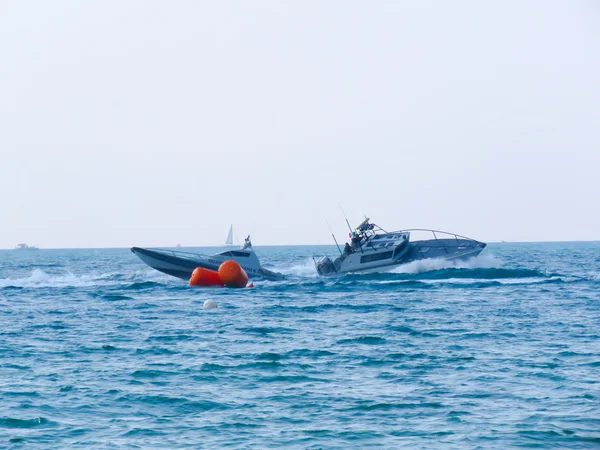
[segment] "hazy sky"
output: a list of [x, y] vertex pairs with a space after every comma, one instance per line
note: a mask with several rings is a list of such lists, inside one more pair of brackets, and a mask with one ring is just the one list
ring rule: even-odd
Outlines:
[[327, 218], [340, 239], [348, 236], [338, 202], [355, 225], [366, 214], [385, 228], [427, 227], [450, 230], [485, 241], [600, 240], [600, 2], [596, 0], [530, 1], [182, 1], [0, 1], [0, 192], [1, 196], [0, 247], [8, 249], [21, 242], [48, 247], [156, 246], [221, 244], [232, 222], [239, 238], [252, 231], [255, 245], [330, 243]]

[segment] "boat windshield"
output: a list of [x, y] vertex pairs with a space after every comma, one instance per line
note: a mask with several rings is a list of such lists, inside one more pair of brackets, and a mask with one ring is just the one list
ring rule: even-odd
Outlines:
[[242, 251], [226, 251], [219, 254], [219, 255], [223, 256], [234, 257], [249, 257], [250, 255], [250, 253]]

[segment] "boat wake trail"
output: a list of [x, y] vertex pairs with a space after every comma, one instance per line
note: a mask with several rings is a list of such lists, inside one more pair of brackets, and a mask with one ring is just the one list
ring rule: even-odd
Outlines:
[[313, 261], [310, 257], [300, 262], [298, 262], [293, 265], [286, 267], [281, 267], [277, 268], [278, 271], [287, 276], [304, 277], [319, 277], [317, 272]]
[[[499, 259], [491, 255], [485, 255], [476, 257], [466, 261], [455, 261], [439, 259], [429, 259], [412, 262], [395, 267], [391, 270], [387, 270], [375, 271], [358, 275], [368, 278], [378, 274], [418, 274], [446, 269], [468, 269], [491, 268], [497, 268], [501, 267], [502, 263]], [[315, 267], [314, 262], [311, 257], [290, 266], [284, 267], [278, 267], [277, 270], [287, 276], [306, 278], [307, 277], [319, 277]]]
[[171, 279], [167, 276], [158, 272], [151, 270], [145, 271], [134, 271], [128, 274], [115, 272], [111, 273], [93, 273], [77, 275], [68, 270], [60, 273], [49, 273], [40, 269], [33, 269], [29, 275], [19, 278], [0, 278], [0, 289], [9, 288], [62, 288], [75, 287], [79, 288], [109, 286], [113, 285], [117, 286], [146, 281], [161, 283], [170, 283]]
[[504, 285], [520, 285], [579, 282], [583, 278], [556, 273], [549, 273], [541, 270], [519, 267], [507, 267], [504, 261], [492, 255], [483, 255], [464, 261], [456, 261], [440, 259], [429, 259], [416, 261], [395, 267], [391, 270], [375, 272], [349, 273], [331, 277], [319, 277], [311, 258], [290, 266], [278, 269], [288, 277], [282, 286], [289, 288], [301, 286], [306, 289], [307, 278], [311, 279], [311, 287], [317, 279], [319, 285], [336, 286], [345, 289], [354, 286], [369, 289], [387, 289], [418, 288], [429, 289], [433, 288], [454, 287], [466, 288], [473, 287], [483, 288]]
[[0, 288], [14, 287], [23, 288], [65, 287], [73, 286], [80, 287], [92, 286], [98, 282], [97, 278], [89, 275], [76, 276], [69, 271], [59, 274], [50, 274], [40, 269], [34, 269], [29, 276], [21, 278], [10, 278], [0, 279]]
[[428, 259], [416, 261], [398, 266], [388, 273], [407, 274], [417, 274], [426, 272], [437, 271], [445, 269], [482, 269], [499, 268], [502, 266], [502, 262], [497, 258], [492, 255], [484, 255], [462, 261], [457, 261], [441, 259]]

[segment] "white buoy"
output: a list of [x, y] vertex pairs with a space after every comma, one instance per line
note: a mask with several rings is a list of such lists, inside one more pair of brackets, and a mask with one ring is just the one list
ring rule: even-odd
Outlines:
[[208, 310], [216, 309], [218, 306], [217, 302], [213, 300], [206, 300], [203, 305], [203, 309]]

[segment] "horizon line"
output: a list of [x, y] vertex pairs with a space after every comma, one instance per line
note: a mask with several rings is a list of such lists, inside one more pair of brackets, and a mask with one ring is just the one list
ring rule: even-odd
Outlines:
[[[547, 240], [543, 241], [490, 241], [485, 244], [532, 244], [555, 243], [598, 243], [600, 240], [564, 240], [550, 241]], [[30, 250], [32, 251], [41, 250], [89, 250], [112, 249], [130, 249], [138, 246], [115, 247], [105, 246], [103, 247], [36, 247]], [[214, 248], [239, 247], [234, 245], [229, 245], [218, 244], [214, 245], [192, 245], [178, 246], [166, 245], [147, 246], [142, 248]], [[328, 246], [335, 247], [336, 244], [263, 244], [261, 245], [253, 245], [253, 247], [309, 247]], [[19, 249], [13, 248], [0, 248], [0, 251], [16, 251]]]

